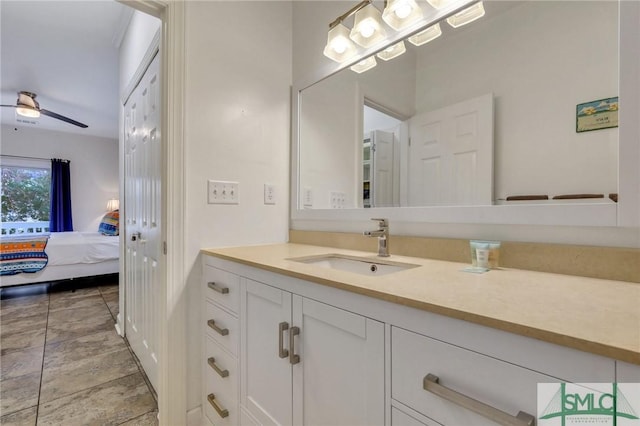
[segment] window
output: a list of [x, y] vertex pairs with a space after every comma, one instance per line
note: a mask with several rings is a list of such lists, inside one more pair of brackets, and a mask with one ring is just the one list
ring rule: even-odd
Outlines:
[[48, 232], [49, 228], [50, 193], [50, 163], [46, 160], [42, 160], [2, 157], [0, 164], [0, 185], [2, 234], [39, 233]]

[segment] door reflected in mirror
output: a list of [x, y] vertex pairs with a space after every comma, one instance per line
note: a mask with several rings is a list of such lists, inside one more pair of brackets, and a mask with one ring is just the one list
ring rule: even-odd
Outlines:
[[[576, 104], [618, 96], [618, 3], [610, 1], [489, 1], [485, 3], [486, 16], [457, 30], [442, 22], [442, 36], [418, 48], [406, 42], [406, 53], [389, 61], [378, 61], [378, 66], [360, 75], [345, 69], [301, 91], [299, 125], [299, 168], [300, 208], [309, 209], [470, 205], [502, 204], [508, 196], [528, 195], [605, 194], [617, 193], [618, 129], [614, 128], [576, 133]], [[336, 193], [342, 201], [336, 204]]]

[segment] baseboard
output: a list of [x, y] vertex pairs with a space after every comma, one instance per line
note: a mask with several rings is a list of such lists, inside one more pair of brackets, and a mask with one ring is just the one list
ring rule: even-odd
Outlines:
[[[115, 324], [115, 328], [119, 336], [124, 337], [124, 333], [123, 335], [120, 325], [119, 326], [119, 321], [117, 322]], [[119, 316], [118, 319], [119, 320]]]
[[201, 406], [197, 407], [188, 411], [187, 412], [187, 426], [209, 426], [210, 423], [203, 418], [202, 413]]

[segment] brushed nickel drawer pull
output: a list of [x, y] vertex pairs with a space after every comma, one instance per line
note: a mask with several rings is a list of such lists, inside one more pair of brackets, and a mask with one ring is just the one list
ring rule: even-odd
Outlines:
[[208, 401], [218, 414], [221, 418], [225, 418], [229, 416], [229, 414], [228, 410], [221, 407], [216, 399], [214, 394], [209, 394], [207, 397]]
[[287, 358], [289, 355], [289, 351], [285, 348], [284, 347], [284, 331], [288, 330], [290, 325], [286, 322], [281, 322], [278, 327], [279, 333], [279, 357], [282, 358]]
[[207, 361], [210, 366], [223, 378], [228, 377], [229, 375], [229, 371], [225, 369], [223, 370], [216, 364], [215, 359], [214, 357], [209, 357]]
[[483, 416], [501, 425], [510, 426], [533, 426], [535, 423], [535, 418], [529, 414], [521, 411], [515, 417], [489, 405], [483, 403], [439, 384], [439, 378], [432, 374], [427, 374], [423, 380], [423, 389], [453, 403]]
[[289, 337], [289, 359], [291, 364], [296, 364], [300, 362], [300, 357], [299, 355], [295, 354], [294, 344], [294, 340], [295, 336], [299, 335], [300, 331], [299, 327], [293, 326], [295, 327], [291, 327]]
[[222, 294], [228, 294], [229, 292], [229, 288], [227, 287], [223, 287], [214, 282], [208, 282], [207, 284], [209, 288], [213, 290]]
[[226, 328], [221, 328], [216, 325], [214, 320], [212, 319], [211, 319], [207, 321], [208, 326], [218, 333], [223, 336], [225, 336], [229, 334], [229, 330]]

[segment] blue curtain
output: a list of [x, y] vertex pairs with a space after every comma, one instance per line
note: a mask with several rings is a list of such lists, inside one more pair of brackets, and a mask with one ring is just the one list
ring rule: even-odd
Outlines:
[[60, 232], [73, 231], [71, 199], [70, 170], [70, 163], [68, 160], [52, 159], [51, 168], [51, 183], [50, 224], [50, 232]]

